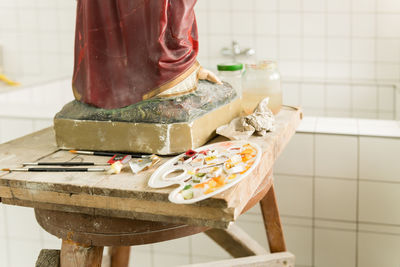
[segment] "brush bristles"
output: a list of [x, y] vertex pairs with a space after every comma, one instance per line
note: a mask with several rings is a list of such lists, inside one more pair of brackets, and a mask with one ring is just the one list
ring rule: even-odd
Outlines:
[[76, 154], [78, 152], [75, 150], [69, 150], [70, 153]]
[[8, 171], [9, 173], [10, 169], [8, 168], [4, 168], [0, 170], [3, 171]]

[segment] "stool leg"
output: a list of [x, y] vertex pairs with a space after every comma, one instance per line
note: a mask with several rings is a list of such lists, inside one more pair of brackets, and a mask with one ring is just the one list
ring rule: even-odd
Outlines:
[[275, 194], [274, 189], [274, 185], [272, 185], [268, 192], [260, 202], [261, 209], [265, 228], [271, 253], [282, 252], [286, 251], [286, 247], [279, 213]]
[[101, 267], [102, 257], [103, 251], [103, 247], [85, 246], [86, 245], [76, 243], [72, 241], [63, 240], [62, 245], [60, 259], [60, 267]]
[[204, 232], [207, 236], [214, 240], [219, 245], [232, 256], [236, 258], [243, 257], [258, 255], [264, 255], [268, 253], [265, 248], [264, 248], [253, 239], [244, 231], [236, 225], [232, 224], [229, 229], [210, 229]]
[[111, 267], [128, 267], [129, 263], [130, 251], [130, 247], [128, 246], [115, 246], [109, 248], [109, 252], [108, 252], [111, 258]]

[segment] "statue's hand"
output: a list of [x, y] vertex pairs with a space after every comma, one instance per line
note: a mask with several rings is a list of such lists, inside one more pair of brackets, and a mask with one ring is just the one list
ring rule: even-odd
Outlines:
[[222, 84], [222, 81], [212, 72], [208, 70], [203, 68], [204, 67], [200, 67], [198, 74], [198, 78], [201, 80], [207, 80], [214, 83], [221, 84]]

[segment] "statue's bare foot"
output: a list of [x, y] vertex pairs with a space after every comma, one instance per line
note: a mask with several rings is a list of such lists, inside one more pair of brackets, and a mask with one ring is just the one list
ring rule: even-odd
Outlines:
[[200, 68], [198, 72], [198, 78], [201, 80], [207, 80], [214, 83], [221, 84], [222, 84], [222, 81], [212, 72], [208, 70], [203, 68], [204, 67], [200, 67]]

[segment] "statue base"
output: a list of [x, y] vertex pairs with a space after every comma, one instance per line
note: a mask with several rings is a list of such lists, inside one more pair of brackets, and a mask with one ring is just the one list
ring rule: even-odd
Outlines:
[[228, 84], [219, 85], [210, 83], [206, 81], [200, 81], [196, 91], [186, 95], [164, 98], [153, 98], [124, 108], [109, 110], [93, 107], [77, 101], [70, 102], [55, 116], [54, 123], [57, 144], [60, 148], [67, 149], [98, 151], [133, 152], [166, 155], [177, 154], [201, 146], [214, 137], [216, 128], [229, 122], [234, 118], [240, 115], [241, 104], [234, 89]]

